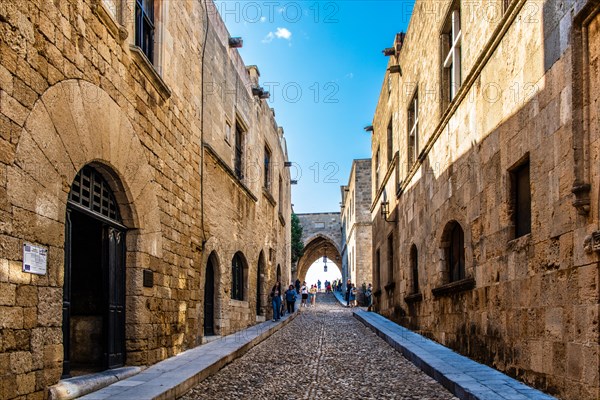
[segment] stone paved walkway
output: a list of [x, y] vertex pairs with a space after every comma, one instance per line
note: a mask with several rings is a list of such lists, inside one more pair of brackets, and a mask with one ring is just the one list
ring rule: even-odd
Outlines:
[[184, 396], [183, 400], [208, 399], [404, 399], [435, 400], [454, 399], [453, 395], [407, 360], [352, 316], [351, 310], [342, 308], [333, 296], [320, 294], [315, 308], [300, 309], [301, 314], [287, 326], [214, 375], [203, 381]]

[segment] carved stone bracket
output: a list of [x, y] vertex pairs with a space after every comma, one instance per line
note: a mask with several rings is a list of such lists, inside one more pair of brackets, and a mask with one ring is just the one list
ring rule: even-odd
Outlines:
[[599, 252], [600, 252], [600, 231], [594, 231], [584, 239], [584, 249], [586, 253]]
[[572, 188], [572, 192], [575, 196], [575, 200], [573, 201], [573, 205], [577, 210], [580, 215], [585, 215], [589, 214], [590, 208], [590, 199], [589, 195], [591, 188], [590, 184], [579, 184], [575, 183]]

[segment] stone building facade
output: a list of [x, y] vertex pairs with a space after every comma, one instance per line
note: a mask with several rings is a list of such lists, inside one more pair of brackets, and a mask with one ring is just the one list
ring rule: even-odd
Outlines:
[[[277, 273], [290, 275], [289, 242], [290, 196], [285, 140], [260, 90], [250, 89], [259, 77], [257, 68], [246, 68], [211, 2], [153, 0], [77, 0], [53, 1], [8, 0], [0, 2], [0, 214], [0, 398], [46, 399], [48, 387], [68, 376], [128, 365], [150, 365], [199, 344], [207, 334], [226, 334], [253, 324], [265, 316], [265, 288], [275, 280]], [[23, 272], [34, 267], [39, 274]]]
[[378, 312], [468, 356], [492, 366], [542, 390], [566, 399], [600, 399], [599, 295], [600, 151], [599, 143], [600, 17], [598, 1], [502, 1], [482, 2], [417, 0], [406, 35], [400, 33], [386, 53], [390, 58], [373, 123], [372, 150], [373, 172], [371, 213], [373, 224], [373, 261], [376, 305]]
[[359, 159], [353, 161], [347, 186], [341, 186], [342, 201], [341, 205], [342, 241], [341, 245], [343, 265], [342, 269], [343, 281], [350, 279], [360, 289], [363, 284], [372, 283], [372, 233], [370, 208], [371, 204], [371, 159]]

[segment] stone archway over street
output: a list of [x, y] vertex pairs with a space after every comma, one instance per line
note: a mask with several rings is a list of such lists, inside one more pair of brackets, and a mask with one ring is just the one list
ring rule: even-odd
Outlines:
[[341, 226], [339, 213], [314, 213], [310, 214], [297, 214], [303, 229], [302, 239], [305, 247], [304, 254], [298, 261], [296, 271], [296, 276], [302, 281], [305, 277], [308, 270], [313, 263], [324, 256], [336, 264], [341, 273], [342, 259], [340, 250], [341, 240]]

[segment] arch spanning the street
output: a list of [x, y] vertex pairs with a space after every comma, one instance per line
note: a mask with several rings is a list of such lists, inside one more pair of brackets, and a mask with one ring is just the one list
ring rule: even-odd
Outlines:
[[296, 271], [296, 277], [302, 281], [304, 280], [309, 269], [313, 263], [324, 256], [335, 263], [341, 273], [342, 259], [340, 249], [340, 244], [342, 243], [340, 213], [311, 213], [309, 214], [297, 214], [299, 220], [303, 230], [302, 239], [304, 246], [304, 254], [298, 261]]
[[317, 234], [305, 241], [305, 247], [303, 256], [299, 259], [297, 267], [297, 275], [299, 280], [303, 282], [309, 269], [313, 264], [316, 261], [325, 256], [334, 263], [338, 269], [340, 268], [342, 261], [341, 255], [337, 244], [329, 237], [323, 234]]

